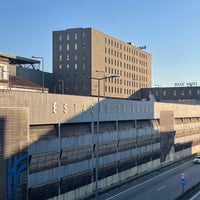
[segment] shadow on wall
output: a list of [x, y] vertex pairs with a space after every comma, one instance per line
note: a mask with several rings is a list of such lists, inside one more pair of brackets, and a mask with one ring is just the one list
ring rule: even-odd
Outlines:
[[27, 138], [28, 128], [27, 124], [28, 120], [28, 109], [24, 108], [0, 108], [0, 131], [1, 129], [0, 136], [0, 145], [1, 149], [0, 154], [0, 167], [1, 171], [0, 176], [0, 199], [27, 199], [27, 181], [28, 177], [27, 174], [28, 152], [26, 147], [28, 143], [27, 142]]

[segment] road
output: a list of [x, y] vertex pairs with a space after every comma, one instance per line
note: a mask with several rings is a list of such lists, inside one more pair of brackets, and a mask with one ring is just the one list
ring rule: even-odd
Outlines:
[[191, 197], [190, 200], [199, 200], [200, 198], [200, 191], [198, 192]]
[[[185, 191], [200, 182], [200, 164], [193, 164], [191, 159], [189, 159], [166, 168], [152, 173], [135, 180], [130, 183], [114, 189], [104, 194], [100, 194], [98, 199], [103, 200], [134, 200], [132, 199], [141, 200], [147, 200], [145, 199], [152, 200], [173, 200], [182, 194], [183, 190]], [[182, 176], [184, 176], [185, 182], [186, 180], [186, 185], [183, 187], [180, 182]]]

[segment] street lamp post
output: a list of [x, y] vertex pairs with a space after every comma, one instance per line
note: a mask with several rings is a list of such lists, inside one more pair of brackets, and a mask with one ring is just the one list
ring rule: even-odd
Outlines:
[[44, 91], [44, 58], [42, 57], [32, 56], [32, 58], [41, 59], [42, 61], [42, 94]]
[[97, 119], [97, 125], [96, 142], [96, 158], [95, 175], [96, 186], [95, 193], [95, 199], [99, 198], [98, 197], [98, 179], [99, 163], [99, 129], [100, 113], [100, 81], [103, 80], [111, 78], [116, 78], [120, 76], [112, 75], [110, 76], [105, 76], [101, 78], [90, 78], [98, 81], [98, 102]]
[[[97, 73], [103, 73], [104, 75], [105, 78], [105, 73], [104, 71], [96, 70]], [[104, 80], [104, 99], [105, 97], [105, 79]]]

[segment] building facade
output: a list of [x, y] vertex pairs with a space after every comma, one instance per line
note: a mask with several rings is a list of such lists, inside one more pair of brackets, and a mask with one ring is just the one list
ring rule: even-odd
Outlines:
[[[6, 90], [0, 90], [0, 168], [2, 173], [0, 173], [0, 199], [27, 199], [32, 200], [39, 199], [68, 199], [72, 200], [84, 198], [87, 199], [96, 192], [96, 170], [98, 173], [98, 190], [104, 190], [135, 177], [136, 175], [145, 173], [183, 158], [199, 152], [200, 148], [199, 144], [200, 136], [200, 106], [190, 105], [183, 105], [143, 101], [138, 101], [109, 98], [101, 98], [98, 105], [98, 97], [92, 97], [43, 93]], [[99, 129], [97, 132], [97, 125], [99, 119]]]
[[130, 99], [137, 100], [144, 100], [148, 101], [150, 100], [159, 102], [172, 103], [184, 104], [199, 105], [200, 103], [200, 88], [199, 86], [191, 87], [163, 87], [147, 88], [143, 88], [139, 90], [131, 96], [130, 95]]
[[2, 52], [0, 52], [0, 90], [18, 90], [40, 92], [49, 92], [53, 93], [54, 89], [53, 80], [53, 74], [51, 73], [44, 72], [39, 69], [38, 66], [40, 66], [40, 61], [28, 58], [18, 56], [9, 54]]
[[[53, 32], [53, 73], [55, 77], [55, 91], [58, 93], [63, 93], [81, 95], [98, 96], [98, 79], [101, 79], [100, 84], [100, 96], [110, 97], [125, 98], [129, 97], [129, 96], [140, 88], [151, 87], [152, 82], [151, 61], [151, 55], [142, 49], [137, 47], [130, 43], [127, 43], [92, 28], [76, 28], [72, 29], [68, 29]], [[105, 78], [110, 76], [119, 76], [115, 78]]]

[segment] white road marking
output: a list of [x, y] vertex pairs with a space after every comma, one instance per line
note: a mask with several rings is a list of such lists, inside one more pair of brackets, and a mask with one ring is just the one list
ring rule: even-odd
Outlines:
[[157, 189], [159, 191], [165, 188], [166, 186], [167, 185], [163, 186]]
[[191, 163], [191, 161], [189, 161], [187, 162], [182, 165], [177, 166], [176, 168], [172, 168], [172, 169], [161, 174], [145, 181], [139, 184], [127, 189], [128, 190], [125, 190], [113, 196], [106, 199], [106, 200], [110, 200], [116, 198], [116, 197], [121, 195], [135, 188], [140, 186], [153, 180], [159, 177], [169, 173], [170, 172], [175, 170], [183, 166], [189, 164], [187, 163]]
[[199, 194], [200, 196], [200, 192], [199, 192], [196, 194], [191, 198], [190, 199], [190, 200], [194, 200]]

